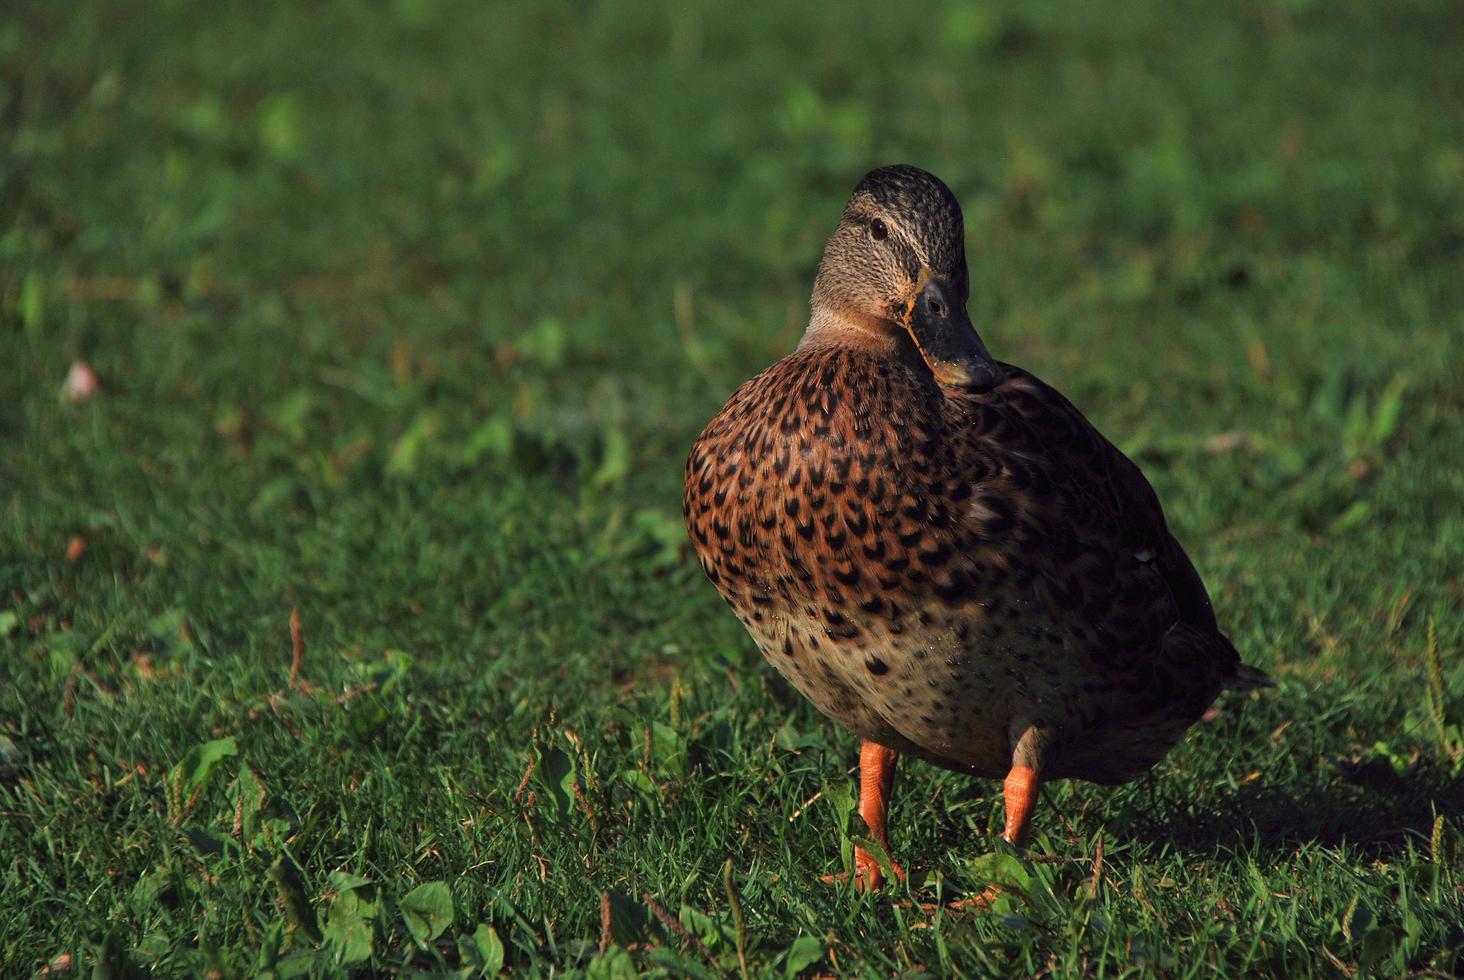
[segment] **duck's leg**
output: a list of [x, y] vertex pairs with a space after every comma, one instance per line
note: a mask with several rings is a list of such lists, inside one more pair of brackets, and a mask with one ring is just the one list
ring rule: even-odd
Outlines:
[[[895, 751], [871, 741], [861, 742], [860, 757], [860, 774], [859, 813], [869, 827], [871, 838], [882, 846], [888, 856], [890, 850], [887, 826], [887, 811], [895, 776], [898, 756]], [[883, 883], [883, 873], [873, 856], [856, 846], [854, 854], [857, 886], [864, 890], [877, 890]], [[891, 861], [896, 876], [903, 879], [904, 871]]]
[[[1026, 763], [1030, 761], [1017, 752], [1013, 765], [1005, 779], [1003, 786], [1006, 815], [1003, 839], [1017, 847], [1024, 846], [1029, 831], [1031, 819], [1039, 796], [1042, 780], [1038, 767]], [[977, 896], [954, 901], [948, 906], [955, 911], [985, 911], [990, 909], [1003, 892], [1002, 886], [989, 885]], [[925, 907], [934, 911], [934, 905]]]
[[1035, 809], [1042, 780], [1037, 770], [1030, 766], [1015, 764], [1005, 778], [1003, 786], [1006, 817], [1003, 838], [1016, 847], [1024, 846], [1029, 830], [1031, 817]]
[[1003, 785], [1006, 816], [1003, 838], [1019, 848], [1025, 844], [1042, 783], [1044, 770], [1043, 759], [1049, 738], [1047, 727], [1036, 724], [1019, 723], [1012, 728], [1012, 765]]
[[[1042, 730], [1033, 725], [1018, 730], [1014, 740], [1012, 765], [1003, 783], [1004, 804], [1006, 813], [1003, 839], [1019, 848], [1025, 845], [1043, 780], [1042, 773], [1042, 750], [1045, 740]], [[958, 910], [988, 910], [1004, 891], [1000, 886], [992, 885], [985, 888], [980, 895], [954, 902], [951, 907]]]

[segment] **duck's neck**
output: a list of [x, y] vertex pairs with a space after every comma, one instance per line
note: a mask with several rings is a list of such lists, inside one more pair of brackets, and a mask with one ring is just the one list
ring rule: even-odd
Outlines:
[[884, 320], [854, 311], [836, 309], [820, 304], [814, 304], [809, 324], [799, 345], [800, 349], [808, 347], [834, 345], [861, 349], [876, 353], [894, 354], [898, 333], [903, 333], [896, 325]]
[[899, 361], [923, 365], [917, 349], [906, 331], [896, 323], [855, 311], [834, 308], [815, 302], [809, 324], [799, 344], [799, 350], [817, 347], [835, 347], [857, 350]]

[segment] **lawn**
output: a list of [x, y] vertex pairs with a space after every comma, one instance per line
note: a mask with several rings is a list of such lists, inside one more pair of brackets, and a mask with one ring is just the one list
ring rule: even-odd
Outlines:
[[[781, 6], [478, 3], [138, 4], [14, 0], [0, 19], [0, 975], [318, 975], [360, 973], [667, 975], [1394, 975], [1464, 971], [1464, 17], [1451, 2], [1314, 2]], [[999, 787], [907, 764], [891, 811], [895, 857], [915, 872], [910, 889], [866, 898], [818, 879], [847, 865], [854, 743], [779, 682], [694, 563], [680, 523], [681, 470], [689, 444], [735, 386], [796, 345], [818, 256], [851, 186], [869, 167], [899, 160], [927, 166], [948, 181], [966, 207], [973, 317], [992, 352], [1053, 382], [1146, 469], [1243, 656], [1275, 675], [1275, 690], [1228, 697], [1148, 779], [1114, 790], [1073, 783], [1048, 788], [1029, 855], [998, 845]], [[1005, 894], [982, 913], [926, 909], [995, 881]], [[95, 369], [92, 398], [61, 395], [74, 362]]]

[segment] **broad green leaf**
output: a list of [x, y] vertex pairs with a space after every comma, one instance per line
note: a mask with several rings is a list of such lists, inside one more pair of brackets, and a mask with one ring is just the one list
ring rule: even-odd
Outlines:
[[536, 773], [538, 779], [548, 792], [555, 807], [556, 815], [559, 819], [567, 819], [573, 806], [572, 787], [576, 780], [576, 768], [574, 760], [565, 752], [557, 748], [540, 746], [537, 750], [539, 757]]
[[1031, 873], [1019, 858], [1012, 854], [994, 851], [976, 857], [966, 862], [972, 876], [979, 882], [985, 885], [997, 885], [1015, 889], [1024, 894], [1033, 879]]
[[297, 481], [293, 476], [281, 475], [265, 481], [248, 506], [250, 516], [259, 519], [267, 515], [293, 495], [297, 488]]
[[824, 783], [822, 792], [823, 797], [835, 810], [835, 826], [839, 828], [841, 866], [844, 873], [852, 878], [854, 873], [853, 852], [853, 843], [850, 837], [850, 828], [852, 819], [856, 818], [854, 798], [846, 780], [840, 779]]
[[509, 458], [513, 452], [514, 438], [514, 429], [510, 419], [502, 415], [493, 415], [481, 423], [469, 437], [462, 452], [462, 462], [469, 464], [475, 463], [487, 456], [500, 460]]
[[628, 439], [623, 431], [615, 428], [605, 433], [602, 459], [590, 482], [593, 488], [602, 489], [612, 486], [623, 481], [630, 470], [630, 448]]
[[679, 562], [681, 554], [688, 541], [685, 526], [679, 511], [665, 510], [647, 507], [637, 510], [632, 517], [630, 547], [651, 552], [647, 559], [653, 566], [662, 567], [673, 565]]
[[409, 931], [415, 940], [423, 946], [439, 937], [454, 922], [454, 909], [452, 896], [449, 886], [443, 882], [429, 882], [418, 886], [401, 899], [400, 908]]
[[437, 414], [430, 410], [423, 410], [417, 414], [405, 432], [393, 443], [385, 469], [387, 475], [402, 476], [415, 472], [420, 452], [438, 432], [439, 422]]
[[1366, 500], [1355, 500], [1328, 525], [1330, 533], [1341, 533], [1362, 524], [1367, 518], [1371, 511], [1371, 503]]
[[218, 835], [198, 827], [182, 827], [182, 834], [200, 858], [207, 859], [218, 857], [229, 851], [238, 853], [240, 845], [231, 838]]
[[[1177, 964], [1178, 958], [1174, 949], [1169, 945], [1156, 937], [1145, 935], [1134, 936], [1130, 946], [1130, 959], [1135, 963], [1157, 971], [1168, 971]], [[1023, 916], [1011, 916], [1007, 918], [1018, 918], [1023, 920], [1018, 927], [1023, 931], [1031, 931], [1031, 926]]]
[[300, 153], [302, 138], [302, 128], [297, 100], [293, 94], [286, 93], [272, 96], [263, 105], [258, 120], [258, 130], [261, 144], [271, 155], [282, 160], [292, 160]]
[[633, 959], [627, 950], [619, 946], [613, 946], [592, 958], [586, 969], [586, 977], [590, 980], [632, 980], [640, 976]]
[[1390, 924], [1382, 924], [1369, 929], [1363, 937], [1362, 948], [1358, 961], [1360, 967], [1365, 970], [1371, 968], [1385, 958], [1391, 957], [1398, 946], [1401, 937], [1397, 928]]
[[338, 870], [332, 873], [327, 880], [327, 890], [332, 893], [324, 930], [324, 944], [331, 950], [336, 964], [349, 964], [361, 962], [371, 957], [374, 935], [374, 921], [380, 907], [375, 898], [375, 888], [370, 880], [350, 872]]
[[658, 721], [652, 724], [652, 756], [658, 768], [672, 776], [685, 775], [687, 754], [686, 740], [676, 728]]
[[680, 952], [670, 947], [657, 945], [645, 954], [647, 963], [662, 967], [669, 971], [671, 976], [681, 978], [694, 978], [694, 980], [710, 980], [725, 975], [721, 971], [714, 973], [701, 963], [691, 958], [692, 954]]
[[369, 880], [349, 872], [337, 871], [329, 875], [327, 888], [334, 894], [331, 904], [331, 916], [343, 915], [364, 919], [374, 917], [380, 908], [375, 898], [375, 887]]
[[825, 783], [822, 792], [823, 798], [831, 804], [835, 812], [837, 826], [844, 829], [848, 828], [851, 814], [854, 814], [855, 802], [846, 780], [839, 780]]
[[324, 931], [324, 944], [333, 951], [335, 962], [341, 964], [355, 964], [369, 959], [372, 953], [374, 931], [370, 921], [360, 916], [332, 911]]
[[658, 793], [658, 789], [654, 781], [644, 772], [638, 769], [625, 769], [618, 774], [621, 782], [640, 792], [653, 796]]
[[233, 805], [239, 840], [246, 845], [252, 845], [259, 831], [259, 816], [267, 796], [264, 786], [248, 764], [241, 762], [235, 778], [229, 787], [229, 795]]
[[546, 318], [539, 321], [517, 340], [514, 346], [520, 355], [525, 359], [546, 368], [559, 367], [565, 359], [569, 339], [565, 330], [558, 321], [552, 318]]
[[185, 789], [190, 793], [204, 787], [212, 776], [218, 764], [225, 758], [237, 755], [236, 740], [231, 736], [219, 738], [194, 747], [174, 771], [183, 775]]
[[274, 971], [285, 942], [285, 926], [283, 921], [276, 919], [269, 924], [258, 939], [253, 964], [249, 971], [251, 976], [280, 976]]
[[276, 980], [293, 980], [318, 974], [319, 954], [309, 951], [303, 951], [290, 954], [279, 959], [275, 965], [273, 975]]
[[609, 896], [610, 906], [610, 935], [613, 942], [624, 947], [629, 947], [646, 939], [648, 935], [650, 916], [645, 906], [626, 895], [612, 891]]
[[1397, 431], [1403, 408], [1404, 395], [1408, 382], [1406, 375], [1396, 375], [1388, 384], [1380, 396], [1373, 420], [1371, 438], [1374, 448], [1382, 448]]
[[9, 770], [18, 768], [25, 759], [25, 755], [9, 736], [0, 734], [0, 773], [4, 773]]
[[784, 956], [784, 980], [792, 980], [801, 973], [821, 960], [826, 955], [823, 940], [810, 936], [800, 936], [789, 948]]
[[680, 910], [679, 919], [683, 927], [698, 937], [704, 945], [714, 949], [720, 944], [728, 941], [728, 933], [719, 921], [689, 905], [683, 905]]
[[45, 298], [45, 287], [39, 274], [33, 271], [27, 273], [22, 283], [20, 301], [21, 319], [27, 333], [34, 343], [39, 336], [44, 320]]
[[873, 858], [885, 877], [886, 881], [895, 881], [895, 875], [892, 862], [884, 846], [865, 833], [850, 834], [851, 842], [861, 848]]
[[1342, 419], [1347, 401], [1348, 374], [1339, 368], [1329, 371], [1315, 390], [1309, 409], [1312, 415], [1324, 422], [1334, 424]]
[[471, 937], [471, 952], [480, 976], [494, 976], [503, 969], [505, 957], [505, 948], [495, 929], [485, 923], [479, 923]]
[[1368, 410], [1367, 398], [1363, 393], [1348, 402], [1342, 429], [1342, 443], [1344, 451], [1349, 458], [1357, 455], [1369, 448], [1368, 435], [1371, 425], [1371, 416]]
[[146, 627], [146, 634], [170, 651], [176, 650], [187, 651], [193, 649], [193, 644], [188, 631], [188, 618], [186, 612], [180, 609], [169, 609], [151, 618]]
[[156, 904], [166, 899], [175, 886], [175, 877], [172, 870], [166, 867], [158, 867], [141, 874], [131, 892], [129, 899], [129, 907], [139, 915], [146, 915], [151, 912]]
[[271, 422], [294, 442], [304, 442], [309, 431], [309, 419], [314, 407], [314, 396], [308, 388], [298, 388], [286, 395], [274, 404], [267, 413]]
[[369, 666], [366, 671], [368, 678], [378, 684], [378, 695], [390, 695], [406, 678], [412, 664], [412, 656], [406, 652], [398, 649], [388, 649], [383, 652], [381, 661]]
[[276, 896], [290, 926], [304, 934], [311, 943], [317, 944], [322, 940], [316, 914], [312, 908], [304, 881], [295, 865], [283, 848], [270, 869], [269, 876], [276, 889]]
[[330, 874], [327, 880], [331, 890], [341, 894], [354, 891], [371, 886], [373, 882], [368, 879], [350, 872], [338, 870]]
[[91, 644], [89, 635], [79, 632], [64, 631], [49, 634], [41, 639], [41, 645], [46, 648], [52, 677], [57, 680], [64, 680]]

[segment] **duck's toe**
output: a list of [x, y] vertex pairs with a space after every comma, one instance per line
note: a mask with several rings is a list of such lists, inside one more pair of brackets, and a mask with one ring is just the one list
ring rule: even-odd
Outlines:
[[[854, 857], [855, 861], [855, 885], [858, 890], [866, 893], [880, 890], [886, 883], [886, 877], [880, 863], [873, 855], [856, 845]], [[820, 880], [825, 884], [836, 885], [848, 882], [848, 874], [842, 872], [837, 874], [822, 875]], [[907, 880], [907, 874], [901, 865], [890, 861], [890, 866], [895, 878], [902, 884]]]

